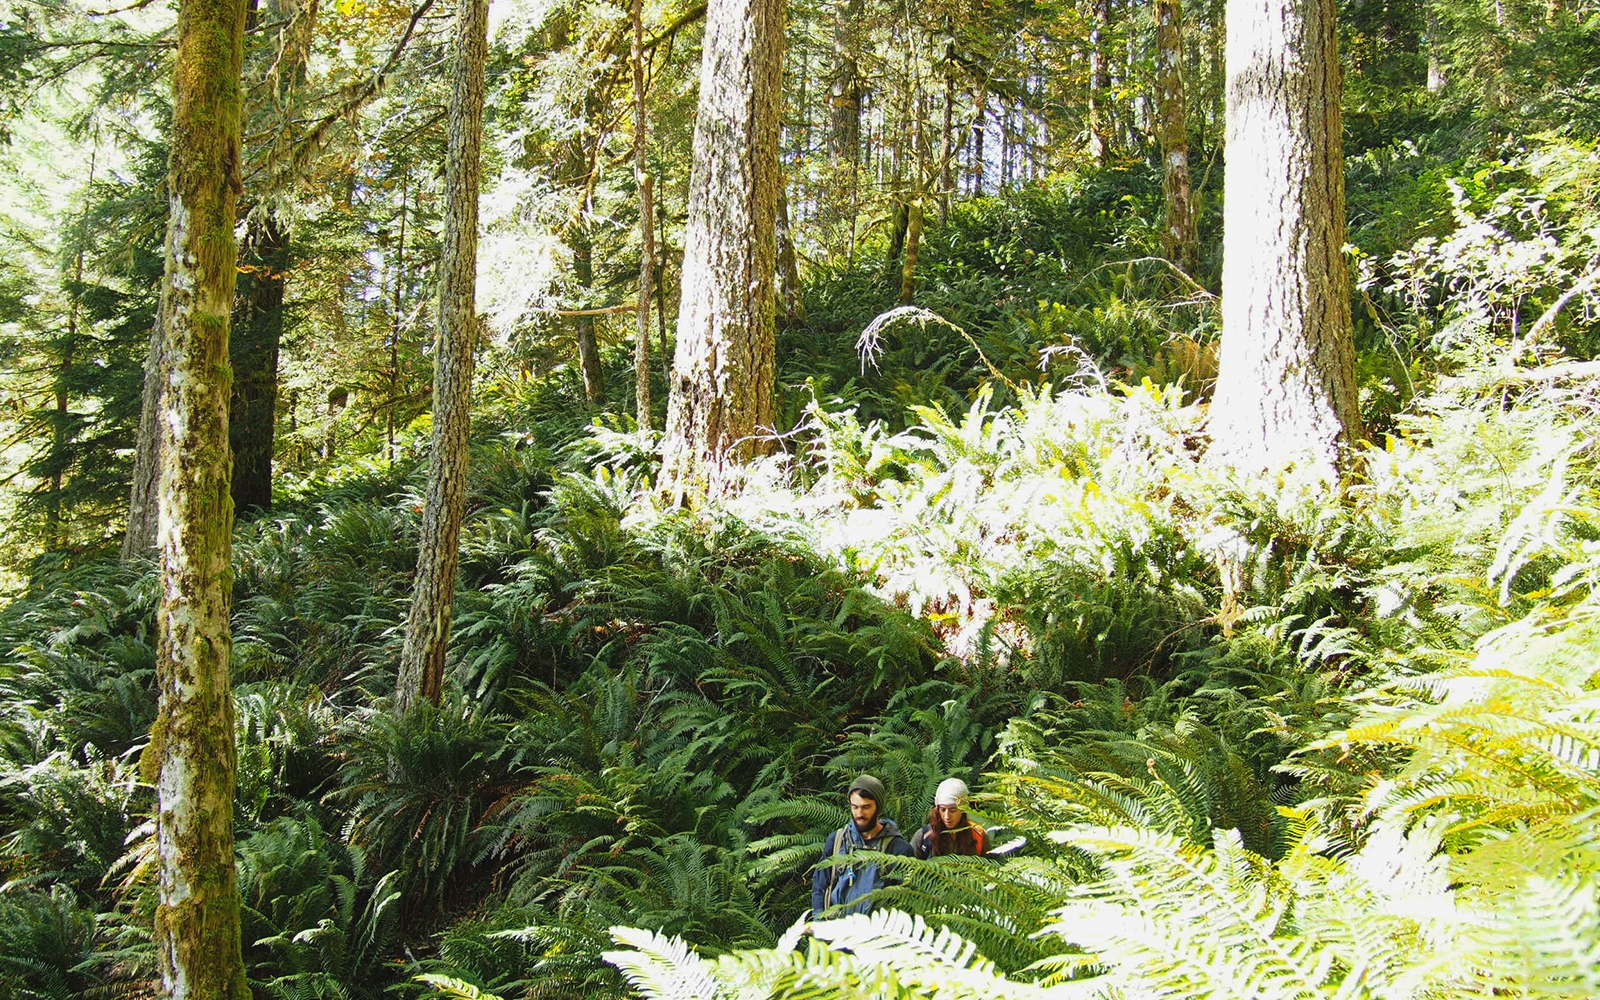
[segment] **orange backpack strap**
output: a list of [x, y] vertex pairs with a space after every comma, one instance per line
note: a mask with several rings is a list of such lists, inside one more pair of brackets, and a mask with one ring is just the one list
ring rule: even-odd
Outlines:
[[987, 848], [987, 839], [986, 830], [980, 825], [973, 823], [972, 826], [977, 855], [982, 856], [986, 854]]

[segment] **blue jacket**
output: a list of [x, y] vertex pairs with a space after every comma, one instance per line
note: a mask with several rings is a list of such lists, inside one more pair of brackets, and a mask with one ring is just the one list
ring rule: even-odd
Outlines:
[[[815, 919], [831, 906], [852, 903], [885, 883], [879, 864], [866, 862], [836, 868], [818, 868], [813, 873], [811, 917]], [[821, 860], [825, 861], [837, 854], [852, 854], [860, 852], [878, 852], [910, 857], [913, 851], [892, 819], [882, 819], [879, 834], [866, 841], [852, 823], [829, 834], [824, 845]], [[870, 903], [860, 903], [841, 912], [865, 912], [870, 909]], [[843, 834], [849, 842], [836, 849], [836, 840]]]

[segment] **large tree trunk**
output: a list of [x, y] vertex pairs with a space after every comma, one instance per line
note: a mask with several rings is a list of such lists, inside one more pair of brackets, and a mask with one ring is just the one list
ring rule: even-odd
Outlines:
[[635, 113], [635, 125], [633, 138], [634, 174], [639, 193], [641, 257], [638, 285], [634, 366], [636, 389], [636, 422], [641, 433], [651, 428], [650, 346], [649, 342], [650, 304], [655, 265], [653, 181], [647, 169], [647, 115], [644, 67], [642, 0], [632, 0], [631, 9], [632, 33], [631, 57]]
[[165, 333], [164, 387], [154, 422], [160, 442], [156, 501], [162, 587], [156, 619], [159, 709], [144, 758], [145, 776], [156, 787], [159, 900], [153, 924], [157, 958], [164, 991], [171, 1000], [249, 1000], [240, 947], [239, 903], [234, 864], [233, 812], [236, 765], [230, 676], [231, 534], [233, 515], [229, 489], [228, 408], [228, 331], [236, 277], [236, 200], [240, 185], [240, 94], [244, 9], [240, 0], [184, 0], [180, 7], [169, 179], [169, 215], [160, 327]]
[[457, 20], [454, 86], [450, 106], [446, 183], [446, 205], [440, 261], [441, 279], [440, 306], [435, 354], [434, 413], [427, 494], [424, 510], [415, 588], [408, 618], [395, 699], [395, 713], [403, 715], [422, 700], [439, 704], [455, 591], [467, 472], [470, 407], [476, 330], [475, 284], [485, 63], [487, 50], [488, 0], [464, 0]]
[[1198, 269], [1198, 244], [1195, 212], [1189, 173], [1189, 150], [1185, 93], [1182, 69], [1183, 58], [1182, 15], [1180, 0], [1153, 0], [1157, 40], [1158, 130], [1164, 165], [1163, 184], [1166, 212], [1163, 234], [1164, 250], [1169, 260], [1192, 277]]
[[1225, 205], [1223, 332], [1218, 385], [1210, 413], [1211, 458], [1244, 471], [1275, 469], [1294, 463], [1315, 463], [1333, 474], [1344, 451], [1360, 435], [1346, 266], [1342, 253], [1345, 235], [1343, 169], [1340, 132], [1340, 84], [1334, 0], [1229, 0], [1227, 11], [1228, 124]]
[[780, 176], [778, 154], [784, 8], [780, 0], [710, 0], [705, 33], [677, 340], [660, 486], [679, 503], [688, 494], [720, 487], [729, 465], [766, 449], [753, 435], [771, 428], [776, 418], [774, 329], [775, 217]]
[[[234, 376], [229, 432], [234, 461], [232, 487], [236, 512], [271, 507], [279, 358], [284, 326], [285, 287], [289, 260], [289, 233], [270, 204], [250, 213], [242, 255], [241, 277], [234, 307], [230, 353]], [[272, 110], [275, 114], [273, 148], [282, 151], [293, 145], [293, 93], [304, 81], [318, 3], [302, 6], [300, 0], [267, 0], [268, 18], [280, 23], [277, 48], [269, 50]], [[259, 3], [253, 0], [247, 13], [247, 32], [257, 29]]]
[[236, 512], [269, 508], [272, 501], [272, 479], [279, 352], [284, 326], [285, 279], [288, 263], [288, 237], [276, 213], [267, 208], [248, 222], [243, 266], [234, 312], [235, 337], [230, 340], [230, 360], [235, 374], [228, 429], [234, 462], [232, 492]]

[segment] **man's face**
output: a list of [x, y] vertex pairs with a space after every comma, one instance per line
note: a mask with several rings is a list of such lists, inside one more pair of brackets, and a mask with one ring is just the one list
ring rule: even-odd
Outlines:
[[853, 821], [858, 831], [865, 833], [871, 830], [877, 825], [878, 805], [874, 800], [862, 794], [858, 791], [851, 791], [849, 801]]

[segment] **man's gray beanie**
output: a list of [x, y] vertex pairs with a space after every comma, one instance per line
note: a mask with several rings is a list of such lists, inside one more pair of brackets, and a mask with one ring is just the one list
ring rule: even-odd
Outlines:
[[870, 798], [881, 807], [885, 804], [887, 795], [885, 787], [880, 780], [869, 774], [863, 774], [854, 779], [846, 793], [859, 791], [865, 796]]

